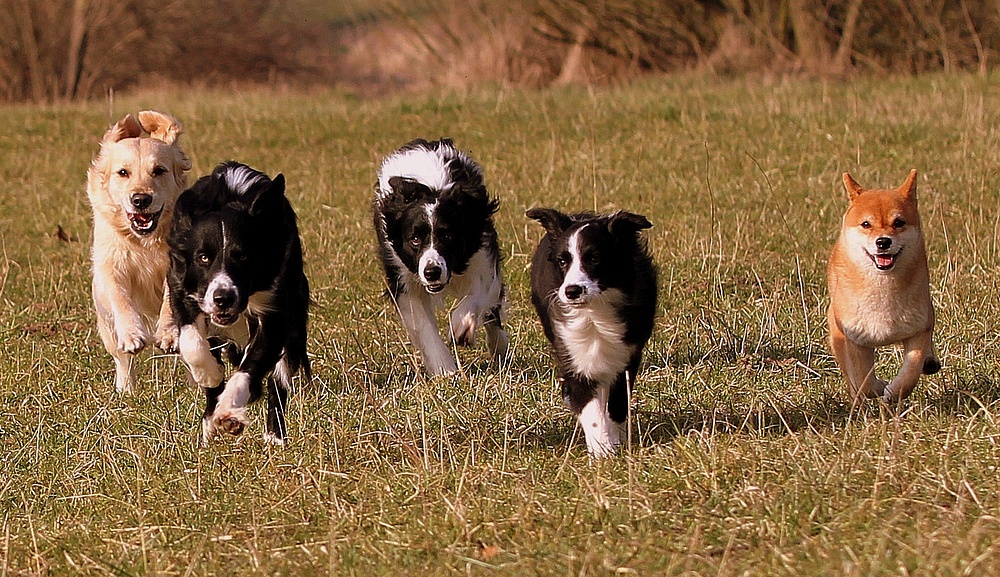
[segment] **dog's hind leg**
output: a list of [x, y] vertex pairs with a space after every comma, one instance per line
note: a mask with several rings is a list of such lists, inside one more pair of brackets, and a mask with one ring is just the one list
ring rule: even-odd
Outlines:
[[509, 336], [503, 325], [503, 301], [495, 306], [486, 313], [484, 325], [486, 334], [487, 344], [488, 351], [496, 363], [501, 363], [507, 356], [509, 345]]
[[886, 402], [893, 403], [906, 399], [912, 392], [919, 380], [921, 374], [932, 374], [940, 370], [940, 362], [934, 354], [930, 330], [906, 339], [903, 344], [905, 349], [903, 362], [897, 374], [885, 389], [882, 397]]

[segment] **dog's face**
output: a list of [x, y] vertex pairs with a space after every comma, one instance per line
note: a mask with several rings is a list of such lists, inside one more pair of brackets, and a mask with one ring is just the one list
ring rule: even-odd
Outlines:
[[[180, 275], [184, 300], [196, 302], [198, 308], [214, 325], [225, 326], [232, 324], [250, 307], [268, 308], [266, 299], [255, 295], [268, 289], [282, 266], [285, 246], [283, 240], [288, 231], [273, 217], [284, 210], [284, 178], [280, 174], [272, 181], [262, 173], [227, 170], [199, 180], [179, 201], [171, 238], [172, 273]], [[243, 198], [220, 205], [212, 204], [224, 182], [241, 186]], [[233, 178], [250, 178], [240, 184]]]
[[117, 229], [129, 231], [137, 237], [146, 237], [154, 234], [164, 217], [168, 218], [178, 197], [186, 185], [186, 173], [192, 165], [176, 141], [182, 132], [182, 126], [171, 116], [153, 111], [140, 111], [138, 119], [129, 114], [109, 129], [102, 139], [100, 152], [93, 162], [88, 177], [88, 192], [96, 211], [108, 215]]
[[629, 284], [634, 276], [631, 266], [630, 252], [636, 250], [638, 232], [653, 225], [643, 216], [627, 212], [618, 212], [606, 217], [581, 216], [571, 217], [553, 209], [532, 209], [526, 212], [528, 217], [539, 221], [547, 231], [551, 241], [548, 260], [557, 272], [560, 282], [556, 296], [562, 304], [572, 307], [583, 307], [614, 292], [618, 293], [630, 290]]
[[859, 266], [881, 273], [887, 273], [905, 262], [917, 252], [915, 248], [922, 245], [921, 224], [917, 208], [916, 185], [916, 170], [912, 170], [905, 183], [897, 189], [887, 190], [865, 190], [847, 172], [842, 176], [850, 199], [850, 205], [843, 221], [843, 239], [851, 259]]
[[473, 254], [481, 248], [485, 222], [495, 209], [495, 204], [487, 200], [485, 190], [468, 191], [457, 187], [438, 194], [419, 182], [394, 176], [389, 181], [393, 194], [384, 202], [382, 207], [387, 237], [396, 255], [406, 268], [415, 275], [429, 293], [437, 293], [443, 290], [454, 275], [464, 273]]

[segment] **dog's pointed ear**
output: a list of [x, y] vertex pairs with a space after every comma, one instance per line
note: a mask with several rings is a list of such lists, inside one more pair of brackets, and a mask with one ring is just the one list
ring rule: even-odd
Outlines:
[[143, 129], [139, 121], [130, 114], [128, 114], [109, 128], [102, 139], [102, 144], [117, 142], [127, 138], [133, 138], [141, 136]]
[[617, 236], [626, 235], [635, 235], [641, 230], [651, 228], [653, 225], [645, 216], [625, 211], [619, 211], [611, 215], [608, 222], [608, 229], [612, 234]]
[[567, 215], [555, 209], [547, 208], [533, 208], [526, 211], [525, 215], [530, 218], [539, 222], [547, 232], [555, 236], [561, 235], [572, 223], [572, 219]]
[[411, 202], [431, 193], [430, 188], [412, 179], [406, 178], [399, 176], [393, 176], [388, 181], [392, 194], [396, 195], [407, 203]]
[[271, 180], [266, 189], [262, 190], [252, 202], [249, 211], [252, 216], [271, 213], [273, 211], [280, 211], [285, 192], [285, 177], [280, 173]]
[[175, 144], [177, 140], [183, 131], [183, 127], [179, 121], [171, 115], [151, 110], [143, 110], [138, 113], [138, 121], [144, 131], [148, 133], [151, 137], [171, 145]]
[[842, 177], [845, 188], [848, 194], [849, 200], [853, 201], [856, 197], [864, 192], [864, 188], [847, 172], [845, 172]]
[[898, 189], [902, 196], [907, 199], [916, 199], [917, 187], [917, 170], [912, 168], [905, 182]]

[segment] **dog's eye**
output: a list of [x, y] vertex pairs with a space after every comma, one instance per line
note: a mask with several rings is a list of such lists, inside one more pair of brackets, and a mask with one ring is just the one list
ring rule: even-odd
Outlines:
[[129, 172], [127, 169], [123, 168], [118, 170], [116, 174], [121, 177], [124, 178], [128, 178], [129, 176]]
[[864, 229], [869, 229], [871, 228], [871, 224], [870, 222], [866, 220], [867, 221], [863, 221], [860, 226]]
[[599, 264], [600, 260], [599, 255], [595, 254], [588, 254], [584, 259], [586, 263], [590, 266], [595, 266]]
[[893, 221], [892, 225], [893, 227], [894, 228], [898, 229], [904, 227], [907, 223], [901, 218], [897, 218]]
[[561, 268], [565, 269], [569, 264], [571, 259], [568, 255], [562, 254], [564, 255], [559, 255], [556, 259], [556, 264]]
[[153, 168], [152, 173], [153, 176], [159, 176], [167, 173], [168, 172], [166, 167], [159, 165], [157, 165], [157, 166]]
[[410, 244], [414, 247], [418, 247], [422, 244], [422, 240], [420, 236], [416, 235], [414, 235], [409, 239]]
[[195, 257], [197, 263], [203, 265], [208, 265], [211, 260], [208, 254], [204, 253], [198, 253]]

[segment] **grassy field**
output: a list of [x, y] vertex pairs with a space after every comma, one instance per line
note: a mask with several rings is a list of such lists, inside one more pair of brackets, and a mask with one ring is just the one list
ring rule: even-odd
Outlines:
[[[85, 169], [109, 120], [109, 104], [0, 108], [0, 518], [0, 575], [495, 575], [995, 575], [1000, 573], [1000, 300], [998, 84], [974, 77], [931, 76], [837, 84], [675, 78], [611, 90], [499, 91], [362, 101], [343, 94], [156, 92], [116, 98], [110, 118], [151, 106], [181, 118], [195, 177], [231, 157], [288, 178], [288, 194], [298, 212], [315, 301], [310, 340], [316, 383], [302, 384], [289, 410], [290, 446], [280, 450], [261, 443], [262, 407], [244, 437], [198, 447], [202, 395], [188, 386], [175, 358], [142, 356], [138, 394], [125, 398], [114, 393], [112, 363], [97, 339], [89, 289], [90, 210], [84, 193]], [[380, 157], [416, 136], [450, 136], [484, 165], [491, 190], [502, 200], [498, 223], [511, 302], [512, 361], [499, 370], [489, 367], [484, 349], [459, 351], [464, 373], [455, 379], [425, 379], [382, 290], [368, 203]], [[648, 236], [660, 273], [661, 313], [634, 396], [629, 447], [616, 459], [591, 463], [572, 416], [562, 407], [544, 337], [530, 307], [527, 266], [542, 229], [522, 215], [531, 206], [641, 212], [655, 223]], [[899, 416], [875, 403], [851, 413], [839, 373], [825, 345], [825, 261], [846, 205], [839, 174], [848, 169], [864, 185], [898, 186], [913, 167], [920, 169], [919, 189], [938, 318], [936, 341], [945, 369], [922, 382]], [[899, 359], [887, 350], [879, 370], [894, 371]]]

